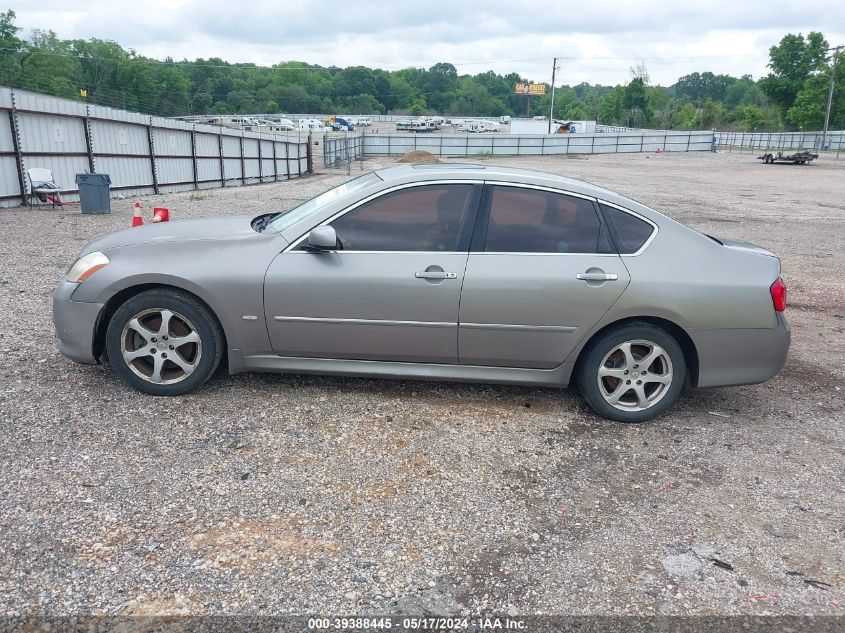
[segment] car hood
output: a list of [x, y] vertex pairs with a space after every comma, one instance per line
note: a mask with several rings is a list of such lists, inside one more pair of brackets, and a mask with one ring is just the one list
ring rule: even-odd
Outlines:
[[259, 235], [251, 226], [253, 215], [241, 215], [210, 218], [171, 221], [140, 226], [114, 232], [92, 241], [82, 251], [82, 255], [95, 251], [104, 251], [115, 248], [152, 243], [175, 243], [202, 240], [232, 240], [253, 238]]

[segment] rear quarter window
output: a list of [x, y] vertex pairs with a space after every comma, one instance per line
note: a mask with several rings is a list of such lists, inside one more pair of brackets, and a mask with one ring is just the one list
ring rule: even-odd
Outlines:
[[637, 252], [648, 241], [655, 229], [651, 224], [631, 214], [616, 208], [600, 203], [601, 208], [610, 230], [611, 234], [620, 254], [631, 254]]

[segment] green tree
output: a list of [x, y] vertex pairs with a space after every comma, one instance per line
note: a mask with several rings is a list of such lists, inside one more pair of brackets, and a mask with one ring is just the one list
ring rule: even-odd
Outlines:
[[845, 63], [842, 53], [835, 56], [835, 63], [828, 69], [826, 74], [815, 75], [807, 79], [798, 94], [792, 106], [787, 113], [787, 120], [795, 126], [807, 130], [819, 130], [823, 128], [829, 90], [830, 73], [835, 71], [834, 84], [834, 91], [829, 129], [842, 129], [845, 125]]
[[790, 34], [783, 37], [778, 45], [770, 47], [770, 66], [772, 72], [760, 81], [761, 88], [768, 98], [785, 113], [792, 107], [795, 100], [808, 78], [824, 70], [827, 65], [826, 51], [828, 47], [827, 41], [820, 32], [810, 32], [807, 36]]
[[679, 78], [674, 87], [676, 94], [681, 97], [686, 97], [696, 104], [702, 104], [708, 99], [719, 101], [723, 100], [729, 87], [736, 82], [736, 78], [721, 74], [717, 75], [709, 71], [704, 73], [695, 72]]
[[440, 62], [434, 65], [422, 75], [419, 85], [420, 90], [425, 97], [428, 105], [436, 111], [445, 111], [448, 107], [450, 101], [454, 99], [458, 86], [458, 74], [454, 65]]
[[762, 129], [766, 123], [766, 118], [765, 113], [761, 107], [751, 104], [744, 104], [737, 107], [733, 112], [731, 116], [732, 120], [740, 124], [744, 131], [752, 131]]
[[383, 105], [371, 94], [360, 94], [355, 96], [345, 98], [342, 102], [344, 111], [359, 114], [379, 114], [383, 113], [384, 109]]
[[700, 127], [707, 129], [722, 127], [727, 114], [725, 106], [722, 102], [708, 99], [701, 110], [700, 119]]
[[0, 14], [0, 85], [14, 85], [19, 75], [19, 56], [23, 47], [23, 42], [16, 36], [20, 29], [14, 25], [15, 12], [10, 9]]
[[618, 86], [611, 90], [601, 98], [599, 108], [600, 115], [598, 121], [606, 125], [622, 125], [624, 122], [624, 102], [625, 88]]
[[25, 89], [67, 98], [78, 98], [80, 86], [76, 86], [74, 79], [79, 76], [80, 66], [78, 61], [70, 55], [68, 42], [58, 39], [55, 33], [51, 31], [33, 30], [19, 57], [21, 73], [17, 85]]
[[685, 100], [675, 103], [675, 107], [670, 119], [670, 127], [677, 129], [684, 129], [688, 130], [701, 128], [701, 117], [699, 112], [692, 102]]
[[622, 104], [626, 112], [625, 117], [626, 125], [636, 127], [646, 127], [650, 118], [650, 107], [648, 101], [645, 80], [641, 77], [634, 77], [624, 89]]

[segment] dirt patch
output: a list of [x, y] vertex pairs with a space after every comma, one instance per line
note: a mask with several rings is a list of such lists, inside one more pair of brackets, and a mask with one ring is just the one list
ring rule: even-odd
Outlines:
[[407, 153], [396, 160], [400, 163], [417, 164], [431, 164], [440, 162], [438, 158], [429, 152], [420, 150], [416, 150]]

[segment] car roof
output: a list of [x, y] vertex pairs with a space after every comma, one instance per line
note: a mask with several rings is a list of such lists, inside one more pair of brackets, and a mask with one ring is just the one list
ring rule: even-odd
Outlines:
[[494, 165], [486, 165], [463, 163], [435, 163], [433, 164], [401, 165], [378, 170], [377, 175], [388, 183], [397, 184], [409, 182], [445, 180], [478, 180], [511, 182], [521, 184], [532, 184], [557, 188], [622, 204], [634, 202], [625, 196], [613, 191], [576, 178], [562, 176], [539, 171]]

